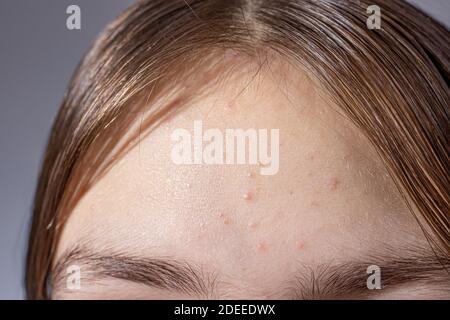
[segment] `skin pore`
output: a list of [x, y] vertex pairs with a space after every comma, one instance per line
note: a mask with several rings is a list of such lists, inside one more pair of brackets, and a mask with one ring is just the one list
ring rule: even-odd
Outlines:
[[[136, 299], [207, 298], [229, 299], [394, 298], [450, 298], [448, 275], [434, 255], [417, 222], [408, 209], [383, 165], [365, 137], [342, 114], [315, 82], [302, 71], [286, 64], [275, 62], [261, 66], [251, 65], [220, 79], [207, 93], [192, 101], [187, 101], [183, 110], [160, 125], [117, 161], [114, 165], [80, 200], [67, 221], [59, 243], [56, 258], [52, 297], [58, 299]], [[280, 129], [280, 170], [274, 175], [260, 175], [259, 165], [176, 165], [171, 159], [171, 133], [179, 127], [192, 131], [195, 120], [201, 120], [204, 128], [216, 128], [224, 132], [228, 128]], [[66, 267], [77, 264], [81, 270], [81, 289], [70, 290], [65, 287]], [[382, 290], [370, 290], [366, 288], [367, 268], [370, 264], [381, 267]]]

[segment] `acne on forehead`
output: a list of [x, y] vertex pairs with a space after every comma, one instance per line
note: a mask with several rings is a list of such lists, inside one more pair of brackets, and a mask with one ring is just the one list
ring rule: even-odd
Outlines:
[[250, 191], [246, 191], [245, 193], [244, 191], [243, 198], [248, 201], [252, 201], [253, 199], [253, 193]]
[[[339, 184], [342, 182], [335, 176], [330, 176], [325, 178], [322, 182], [324, 190], [329, 190], [330, 192], [334, 192], [338, 190]], [[267, 253], [270, 249], [270, 245], [267, 241], [256, 238], [255, 241], [255, 249], [256, 253], [261, 254]], [[228, 227], [235, 222], [225, 213], [221, 212], [218, 216], [223, 223], [224, 227]], [[306, 246], [306, 241], [302, 240], [296, 240], [290, 245], [296, 250], [300, 252], [304, 251]], [[252, 191], [246, 191], [243, 196], [244, 200], [247, 202], [255, 202], [254, 195]], [[256, 221], [252, 221], [247, 224], [249, 233], [256, 230], [260, 223]], [[312, 199], [311, 203], [311, 207], [316, 208], [320, 207], [320, 201]], [[249, 171], [246, 176], [254, 181], [254, 176]], [[291, 196], [293, 194], [293, 190], [288, 190], [288, 192]], [[240, 224], [239, 219], [236, 223]]]
[[[289, 103], [284, 93], [274, 90], [273, 84], [263, 83], [258, 88], [251, 86], [236, 99], [230, 99], [226, 87], [216, 97], [214, 93], [190, 106], [142, 140], [139, 147], [132, 150], [121, 161], [122, 165], [113, 167], [86, 195], [81, 206], [75, 210], [67, 229], [72, 231], [69, 241], [76, 241], [79, 234], [88, 234], [103, 238], [105, 243], [120, 243], [126, 240], [131, 244], [136, 243], [143, 247], [159, 248], [166, 254], [192, 255], [199, 261], [217, 261], [243, 263], [250, 252], [256, 256], [269, 258], [278, 254], [282, 263], [292, 259], [292, 253], [312, 254], [325, 244], [340, 246], [346, 234], [353, 235], [352, 223], [358, 221], [363, 213], [379, 215], [373, 204], [378, 201], [371, 191], [380, 187], [366, 175], [366, 167], [374, 165], [356, 155], [366, 151], [366, 142], [355, 138], [351, 130], [339, 131], [349, 124], [331, 113], [321, 111], [329, 108], [328, 102], [311, 101], [303, 97], [291, 96]], [[280, 170], [275, 176], [260, 176], [258, 166], [177, 166], [170, 161], [170, 132], [177, 128], [190, 128], [195, 119], [202, 119], [205, 126], [213, 128], [280, 128]], [[96, 203], [96, 214], [90, 214], [86, 207]], [[371, 226], [364, 226], [360, 229], [369, 234]], [[97, 231], [99, 224], [105, 230], [101, 235]], [[294, 108], [302, 109], [300, 117]], [[262, 98], [258, 90], [266, 92]], [[358, 149], [358, 153], [353, 153], [353, 148]], [[107, 194], [100, 198], [99, 193]]]
[[327, 182], [327, 186], [330, 191], [336, 191], [338, 188], [340, 182], [338, 178], [333, 176], [334, 177], [330, 177]]
[[266, 241], [261, 240], [259, 241], [258, 241], [257, 245], [257, 249], [258, 253], [265, 253], [269, 250], [269, 246]]

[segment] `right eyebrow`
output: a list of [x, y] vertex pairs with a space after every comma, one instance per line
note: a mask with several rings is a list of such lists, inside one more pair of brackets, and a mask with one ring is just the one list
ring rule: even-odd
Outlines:
[[64, 290], [65, 282], [67, 275], [67, 271], [70, 266], [79, 266], [83, 273], [82, 278], [96, 280], [103, 278], [113, 278], [146, 285], [155, 288], [176, 291], [199, 297], [211, 297], [215, 288], [215, 278], [214, 274], [205, 272], [201, 269], [186, 262], [167, 258], [145, 258], [118, 253], [108, 254], [101, 254], [89, 249], [85, 246], [76, 246], [66, 251], [55, 266], [52, 273], [52, 291]]
[[[426, 284], [432, 286], [437, 292], [450, 293], [450, 258], [447, 254], [429, 247], [414, 245], [408, 245], [395, 248], [383, 243], [380, 251], [369, 254], [364, 254], [361, 258], [339, 263], [329, 263], [318, 265], [313, 268], [302, 265], [299, 269], [294, 287], [294, 295], [301, 299], [327, 299], [335, 297], [354, 297], [367, 298], [376, 296], [384, 293], [388, 290], [394, 290], [403, 286], [413, 284], [422, 286]], [[367, 288], [368, 270], [369, 265], [379, 267], [381, 274], [381, 290], [371, 290]]]

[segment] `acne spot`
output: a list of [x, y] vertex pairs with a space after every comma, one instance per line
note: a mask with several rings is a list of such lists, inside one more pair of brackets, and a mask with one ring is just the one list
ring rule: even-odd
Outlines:
[[252, 230], [258, 229], [257, 228], [259, 224], [260, 223], [254, 222], [250, 222], [248, 225], [248, 227]]
[[293, 195], [294, 193], [295, 192], [291, 189], [290, 191], [289, 189], [289, 195]]
[[316, 208], [320, 206], [319, 202], [315, 200], [312, 200], [310, 205], [312, 206], [310, 207], [316, 207]]
[[249, 191], [245, 193], [244, 192], [243, 198], [248, 201], [251, 201], [253, 198], [253, 194]]
[[230, 103], [229, 101], [226, 105], [227, 109], [231, 110], [235, 109], [235, 104], [232, 100]]
[[261, 253], [267, 252], [268, 248], [268, 246], [266, 242], [264, 241], [260, 241], [261, 242], [258, 242], [257, 246], [257, 250], [260, 254]]
[[231, 224], [232, 222], [230, 218], [226, 215], [224, 213], [220, 213], [219, 217], [220, 217], [224, 225], [228, 225], [227, 226]]
[[297, 241], [295, 245], [297, 250], [299, 251], [303, 251], [305, 248], [305, 242], [301, 241]]
[[340, 183], [340, 182], [337, 177], [331, 177], [328, 182], [328, 186], [331, 191], [333, 191], [337, 190], [338, 186]]

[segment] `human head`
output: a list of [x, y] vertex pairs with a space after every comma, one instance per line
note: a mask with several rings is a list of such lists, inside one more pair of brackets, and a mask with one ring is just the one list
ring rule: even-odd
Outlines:
[[[309, 247], [307, 257], [299, 258], [289, 251], [276, 259], [309, 260], [309, 264], [330, 264], [316, 257], [327, 237], [339, 243], [337, 234], [350, 236], [336, 248], [329, 248], [329, 259], [334, 259], [364, 235], [376, 242], [391, 242], [389, 252], [395, 256], [395, 249], [416, 244], [419, 249], [428, 241], [438, 257], [448, 257], [450, 250], [448, 179], [448, 31], [412, 6], [400, 1], [375, 1], [383, 11], [381, 30], [369, 30], [366, 26], [368, 1], [213, 1], [140, 1], [125, 12], [105, 30], [85, 57], [74, 75], [52, 130], [36, 195], [27, 266], [27, 289], [29, 298], [48, 298], [48, 284], [57, 270], [58, 261], [70, 247], [86, 238], [83, 229], [98, 238], [103, 247], [112, 246], [108, 231], [94, 235], [113, 208], [102, 205], [100, 194], [109, 193], [118, 206], [133, 208], [132, 202], [144, 203], [144, 199], [154, 199], [144, 210], [157, 212], [168, 207], [171, 187], [183, 201], [174, 201], [173, 211], [180, 211], [183, 204], [196, 210], [173, 216], [155, 213], [155, 220], [118, 220], [119, 213], [108, 216], [120, 226], [143, 225], [156, 236], [146, 245], [166, 247], [159, 255], [174, 256], [178, 239], [164, 236], [178, 231], [189, 238], [206, 228], [218, 233], [210, 219], [216, 218], [226, 226], [239, 226], [229, 245], [237, 252], [236, 240], [251, 243], [234, 262], [245, 260], [247, 248], [254, 246], [258, 252], [266, 252], [263, 261], [253, 258], [251, 265], [263, 264], [269, 270], [273, 251], [281, 253], [281, 243], [298, 248], [303, 256], [304, 242], [317, 244]], [[266, 178], [246, 176], [253, 168], [239, 166], [178, 168], [172, 163], [157, 159], [169, 160], [169, 133], [179, 127], [190, 128], [193, 119], [202, 119], [205, 126], [224, 128], [280, 128], [280, 149], [280, 174]], [[209, 245], [195, 263], [209, 267], [207, 259], [227, 259], [212, 254], [221, 242], [210, 234], [205, 241]], [[304, 221], [302, 234], [315, 229], [315, 236], [295, 238], [294, 221]], [[413, 235], [408, 243], [389, 237], [401, 232], [401, 225]], [[289, 213], [279, 228], [273, 214], [281, 211]], [[203, 251], [191, 242], [182, 253], [193, 256], [189, 250]], [[257, 219], [252, 214], [267, 215], [265, 224], [257, 226]], [[221, 212], [224, 202], [244, 202]], [[122, 159], [124, 168], [137, 168], [137, 176], [119, 168]], [[279, 231], [271, 238], [265, 241], [263, 235], [271, 234], [270, 226]], [[109, 249], [109, 256], [122, 256], [122, 250]], [[237, 181], [231, 189], [217, 183]], [[321, 228], [327, 224], [340, 224], [339, 229]], [[146, 187], [138, 177], [152, 177]], [[198, 216], [202, 216], [204, 225], [194, 226]], [[366, 230], [361, 227], [362, 217], [371, 227]], [[294, 138], [283, 140], [285, 132], [292, 132]], [[244, 209], [250, 200], [260, 206]], [[243, 199], [232, 199], [232, 194], [244, 194]], [[242, 235], [257, 234], [251, 242]], [[136, 155], [143, 160], [142, 167], [137, 166]], [[316, 199], [310, 189], [319, 189], [319, 195]], [[362, 228], [363, 234], [352, 233], [356, 227]], [[306, 181], [311, 188], [304, 188], [299, 180]], [[275, 296], [269, 290], [260, 296]], [[217, 198], [223, 190], [228, 198]], [[379, 234], [382, 225], [388, 234]], [[370, 250], [365, 245], [356, 251]], [[242, 276], [253, 270], [241, 270]], [[420, 230], [425, 237], [418, 241]], [[96, 204], [91, 212], [85, 208]], [[181, 226], [172, 221], [184, 221]]]

